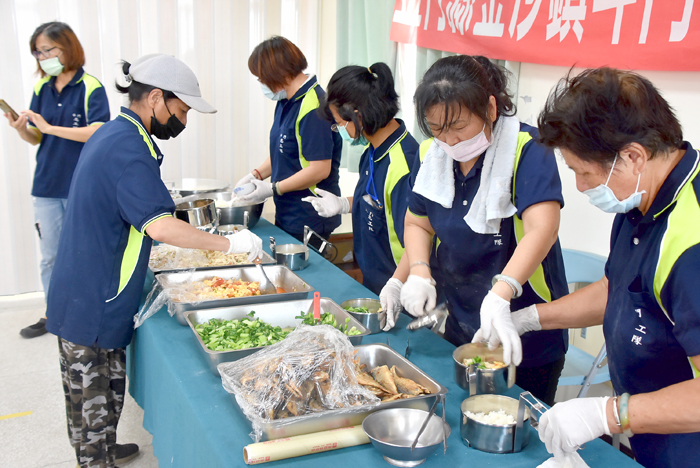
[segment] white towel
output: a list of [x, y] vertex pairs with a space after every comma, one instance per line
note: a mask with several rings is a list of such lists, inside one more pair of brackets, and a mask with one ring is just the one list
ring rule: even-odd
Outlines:
[[518, 211], [512, 202], [512, 192], [511, 188], [514, 169], [515, 154], [520, 126], [519, 120], [515, 117], [500, 116], [494, 128], [493, 142], [486, 151], [482, 169], [479, 188], [467, 214], [464, 219], [473, 231], [482, 234], [499, 234], [501, 220], [512, 216]]
[[414, 186], [413, 191], [436, 203], [446, 208], [451, 208], [455, 193], [454, 180], [453, 159], [449, 157], [443, 149], [433, 140], [419, 169]]
[[[487, 150], [484, 159], [479, 188], [464, 220], [474, 232], [485, 234], [495, 234], [499, 232], [501, 219], [513, 216], [517, 211], [511, 200], [512, 196], [511, 185], [513, 175], [515, 155], [520, 124], [517, 118], [501, 116], [495, 125], [492, 137], [493, 142]], [[451, 208], [455, 196], [453, 161], [434, 140], [428, 150], [417, 175], [413, 191], [446, 208]]]

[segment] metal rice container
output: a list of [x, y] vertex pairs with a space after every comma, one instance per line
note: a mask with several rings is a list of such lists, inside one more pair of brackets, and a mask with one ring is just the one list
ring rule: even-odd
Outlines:
[[[314, 288], [301, 278], [286, 267], [278, 265], [264, 266], [265, 272], [270, 280], [275, 286], [283, 289], [288, 292], [274, 294], [210, 300], [192, 303], [174, 302], [173, 305], [178, 322], [184, 326], [188, 326], [183, 313], [192, 310], [198, 310], [254, 304], [294, 300], [307, 298]], [[184, 284], [188, 282], [201, 281], [215, 276], [227, 280], [260, 281], [260, 274], [256, 267], [237, 267], [213, 271], [196, 271], [192, 273], [164, 273], [159, 275], [160, 280], [170, 285]]]
[[[216, 365], [221, 363], [235, 361], [264, 348], [260, 347], [229, 351], [213, 351], [207, 348], [196, 331], [195, 326], [215, 318], [227, 320], [242, 319], [251, 311], [255, 311], [255, 318], [259, 318], [269, 324], [275, 326], [294, 328], [301, 323], [301, 319], [296, 319], [300, 312], [313, 313], [313, 299], [258, 304], [251, 304], [233, 307], [192, 311], [185, 313], [185, 320], [193, 332], [208, 363], [210, 368], [215, 375], [220, 375]], [[347, 337], [353, 345], [359, 345], [363, 337], [369, 334], [369, 331], [353, 318], [348, 313], [329, 298], [320, 298], [320, 305], [321, 313], [331, 312], [339, 324], [344, 324], [346, 319], [350, 317], [349, 328], [356, 327], [362, 334]]]
[[494, 350], [489, 350], [486, 343], [468, 343], [456, 348], [453, 352], [455, 382], [471, 396], [482, 394], [503, 394], [515, 384], [516, 370], [514, 365], [498, 369], [479, 369], [476, 365], [468, 366], [463, 365], [464, 359], [473, 358], [478, 356], [485, 361], [503, 361], [503, 350], [501, 345]]
[[[546, 407], [529, 392], [522, 392], [518, 400], [502, 395], [475, 395], [464, 400], [460, 406], [460, 435], [464, 444], [479, 450], [492, 453], [512, 453], [521, 451], [529, 442], [531, 425], [536, 427], [540, 417], [546, 411]], [[512, 416], [516, 423], [509, 424], [494, 424], [478, 421], [475, 414], [482, 413], [487, 415], [491, 412], [501, 410]]]
[[[413, 408], [428, 411], [437, 398], [440, 398], [447, 393], [447, 389], [401, 355], [385, 344], [377, 343], [356, 346], [357, 354], [361, 362], [370, 368], [386, 364], [390, 368], [395, 365], [400, 376], [411, 379], [429, 389], [431, 393], [417, 396], [411, 398], [379, 403], [374, 406], [340, 410], [333, 410], [283, 419], [270, 421], [263, 426], [262, 440], [269, 440], [300, 435], [351, 426], [359, 426], [368, 415], [380, 410], [391, 408]], [[235, 395], [231, 394], [232, 399], [237, 402]], [[240, 409], [237, 403], [236, 407]]]

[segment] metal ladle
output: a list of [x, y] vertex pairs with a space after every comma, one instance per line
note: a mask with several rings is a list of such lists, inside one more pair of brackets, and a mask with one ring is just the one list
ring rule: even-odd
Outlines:
[[256, 266], [259, 270], [262, 277], [259, 288], [262, 295], [275, 294], [277, 290], [274, 284], [270, 281], [265, 272], [261, 264], [261, 260], [259, 257], [254, 260]]

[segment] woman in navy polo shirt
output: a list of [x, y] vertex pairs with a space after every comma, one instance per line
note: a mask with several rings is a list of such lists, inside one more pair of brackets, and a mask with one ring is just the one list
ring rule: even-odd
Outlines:
[[[60, 22], [51, 22], [40, 25], [31, 36], [30, 49], [37, 61], [37, 71], [42, 77], [35, 85], [29, 110], [23, 111], [16, 121], [10, 114], [5, 114], [22, 139], [33, 145], [39, 145], [32, 191], [34, 205], [36, 228], [39, 235], [42, 259], [40, 264], [41, 278], [45, 294], [48, 295], [51, 275], [57, 251], [72, 175], [84, 144], [99, 127], [110, 119], [108, 100], [102, 84], [94, 77], [84, 72], [85, 55], [82, 46], [70, 26]], [[43, 317], [39, 322], [23, 329], [20, 333], [26, 339], [46, 334], [45, 321]]]
[[427, 71], [414, 96], [419, 125], [425, 134], [433, 137], [421, 144], [421, 163], [406, 217], [405, 237], [410, 273], [401, 292], [401, 303], [411, 315], [418, 316], [435, 307], [436, 299], [447, 301], [449, 313], [444, 337], [456, 346], [497, 336], [504, 338], [505, 359], [518, 365], [517, 384], [547, 403], [553, 403], [567, 345], [567, 331], [532, 332], [522, 338], [522, 346], [510, 318], [511, 305], [518, 308], [528, 304], [546, 302], [568, 293], [557, 235], [560, 209], [563, 203], [557, 166], [553, 153], [535, 142], [538, 130], [512, 117], [516, 110], [507, 91], [507, 73], [484, 57], [454, 56], [439, 60]]
[[331, 128], [352, 145], [366, 146], [359, 163], [359, 179], [353, 197], [340, 197], [318, 189], [317, 193], [321, 197], [306, 197], [320, 215], [326, 217], [352, 212], [354, 252], [363, 276], [363, 284], [381, 297], [383, 309], [391, 312], [387, 317], [386, 330], [391, 329], [401, 308], [398, 296], [403, 282], [392, 276], [399, 265], [404, 252], [403, 243], [404, 218], [412, 185], [411, 173], [418, 170], [418, 145], [402, 121], [394, 118], [399, 109], [398, 96], [394, 88], [394, 79], [388, 66], [382, 62], [369, 67], [347, 66], [339, 70], [332, 76], [322, 109], [328, 119], [336, 122]]
[[256, 186], [253, 192], [240, 198], [251, 203], [261, 203], [272, 195], [276, 206], [275, 224], [301, 241], [304, 233], [304, 225], [307, 225], [323, 238], [327, 238], [341, 223], [340, 214], [325, 219], [307, 206], [302, 200], [305, 196], [314, 195], [317, 188], [340, 196], [338, 181], [342, 139], [330, 130], [330, 124], [319, 116], [316, 111], [325, 93], [313, 75], [309, 76], [303, 73], [309, 64], [300, 49], [286, 38], [275, 36], [257, 45], [249, 57], [248, 66], [252, 74], [257, 77], [265, 96], [277, 102], [273, 123], [270, 133], [270, 156], [259, 166], [237, 183], [236, 188], [250, 182]]
[[591, 203], [606, 212], [617, 213], [612, 229], [609, 257], [603, 279], [564, 298], [512, 313], [519, 334], [529, 330], [586, 327], [602, 323], [615, 397], [575, 399], [555, 405], [540, 421], [539, 432], [549, 451], [555, 455], [576, 450], [581, 445], [604, 434], [621, 433], [628, 435], [637, 461], [647, 467], [670, 468], [700, 466], [700, 373], [700, 192], [700, 155], [683, 137], [681, 126], [670, 106], [648, 80], [631, 72], [601, 68], [563, 79], [550, 96], [539, 118], [540, 138], [545, 145], [559, 148], [567, 165], [575, 172], [577, 188], [589, 196]]

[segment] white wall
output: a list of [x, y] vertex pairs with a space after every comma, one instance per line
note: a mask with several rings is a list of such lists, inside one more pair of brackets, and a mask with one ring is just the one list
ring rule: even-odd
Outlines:
[[[567, 248], [587, 251], [607, 256], [609, 252], [609, 234], [614, 216], [603, 212], [589, 204], [587, 196], [576, 190], [573, 172], [560, 160], [559, 165], [563, 188], [565, 204], [562, 214], [560, 229], [560, 240], [563, 248]], [[651, 80], [673, 107], [683, 127], [685, 140], [690, 141], [693, 146], [700, 145], [700, 126], [697, 115], [700, 104], [700, 72], [675, 72], [641, 71], [640, 74]], [[536, 126], [537, 117], [544, 104], [549, 93], [561, 77], [566, 75], [569, 68], [521, 63], [520, 67], [518, 97], [517, 102], [519, 119]]]

